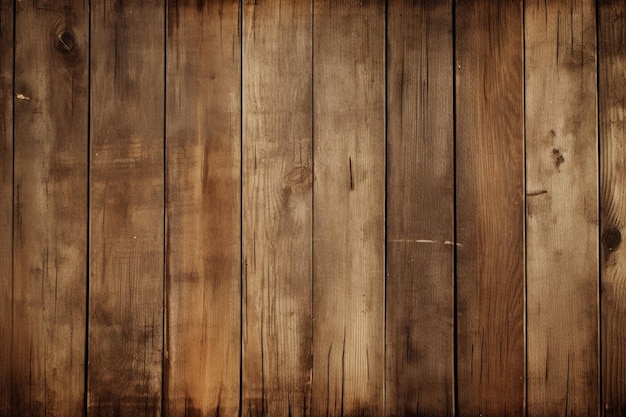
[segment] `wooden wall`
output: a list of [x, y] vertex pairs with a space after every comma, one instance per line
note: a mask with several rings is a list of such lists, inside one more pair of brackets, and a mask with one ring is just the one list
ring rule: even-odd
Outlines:
[[626, 218], [626, 4], [620, 0], [296, 0], [0, 0], [0, 417], [304, 416], [626, 416], [626, 251], [620, 243]]

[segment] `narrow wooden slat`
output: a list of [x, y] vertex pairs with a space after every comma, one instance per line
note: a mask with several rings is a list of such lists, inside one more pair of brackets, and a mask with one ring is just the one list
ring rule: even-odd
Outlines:
[[311, 296], [312, 266], [311, 233], [312, 221], [312, 86], [311, 62], [312, 50], [312, 19], [310, 2], [245, 1], [243, 12], [243, 289], [243, 339], [242, 414], [246, 416], [310, 416], [310, 398], [312, 317]]
[[11, 416], [46, 416], [50, 415], [81, 416], [83, 412], [84, 385], [86, 295], [87, 212], [88, 76], [88, 3], [80, 0], [54, 2], [16, 2], [15, 39], [15, 73], [14, 176], [14, 249], [12, 360], [13, 371]]
[[13, 378], [12, 367], [12, 332], [13, 328], [12, 301], [13, 274], [12, 270], [13, 242], [13, 96], [13, 75], [14, 45], [13, 32], [14, 4], [13, 0], [0, 0], [0, 232], [0, 278], [0, 416], [12, 416], [12, 384]]
[[529, 416], [564, 415], [599, 415], [598, 298], [598, 176], [596, 90], [596, 32], [594, 0], [561, 0], [548, 2], [527, 2], [525, 7], [526, 73], [526, 129], [527, 151], [526, 169], [527, 187], [528, 405]]
[[602, 307], [601, 329], [602, 339], [602, 403], [605, 417], [617, 417], [626, 415], [626, 334], [626, 254], [621, 243], [626, 224], [626, 177], [624, 173], [626, 122], [624, 111], [626, 107], [626, 2], [615, 0], [604, 0], [599, 3], [598, 57], [599, 77], [599, 102], [601, 173], [601, 191], [600, 195], [602, 243], [601, 251]]
[[167, 250], [167, 321], [165, 394], [167, 415], [237, 416], [239, 407], [240, 329], [240, 51], [239, 1], [207, 2], [200, 6], [189, 0], [172, 0], [168, 2], [166, 127], [167, 173]]
[[314, 0], [314, 161], [315, 167], [314, 200], [314, 319], [313, 416], [377, 416], [383, 413], [384, 369], [384, 274], [385, 158], [385, 13], [384, 2]]
[[420, 0], [393, 0], [388, 3], [387, 76], [388, 81], [387, 96], [387, 205], [386, 376], [386, 416], [452, 416], [454, 411], [454, 264], [453, 92], [452, 1]]
[[458, 407], [461, 416], [493, 415], [502, 416], [524, 416], [525, 374], [524, 298], [524, 195], [523, 42], [521, 3], [513, 0], [479, 1], [458, 0], [456, 13], [457, 154], [457, 232], [458, 246], [457, 281]]
[[91, 117], [90, 239], [88, 412], [94, 415], [136, 416], [155, 416], [161, 413], [163, 322], [164, 198], [164, 34], [164, 7], [162, 1], [129, 0], [122, 2], [94, 2], [91, 6]]

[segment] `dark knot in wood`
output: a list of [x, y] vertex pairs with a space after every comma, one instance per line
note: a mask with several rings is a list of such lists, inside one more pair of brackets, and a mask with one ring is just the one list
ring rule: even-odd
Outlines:
[[603, 242], [609, 252], [615, 251], [621, 243], [621, 234], [618, 229], [612, 228], [605, 231], [602, 237]]
[[75, 40], [74, 36], [71, 32], [67, 31], [63, 31], [57, 35], [57, 45], [60, 50], [64, 53], [71, 53], [75, 46]]

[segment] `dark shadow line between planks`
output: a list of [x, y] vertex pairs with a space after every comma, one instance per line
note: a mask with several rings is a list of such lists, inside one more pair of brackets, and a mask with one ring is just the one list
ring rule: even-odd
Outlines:
[[243, 327], [244, 315], [243, 276], [244, 272], [243, 267], [244, 262], [243, 251], [243, 223], [244, 219], [243, 212], [243, 165], [244, 161], [243, 150], [243, 96], [244, 92], [243, 77], [243, 61], [244, 57], [243, 44], [243, 0], [238, 0], [238, 18], [239, 56], [239, 158], [239, 260], [239, 343], [240, 347], [239, 356], [239, 379], [238, 412], [237, 410], [238, 417], [242, 417], [243, 413], [243, 371], [244, 349], [244, 331]]
[[168, 64], [167, 57], [168, 42], [167, 44], [168, 13], [168, 0], [163, 0], [163, 63], [164, 67], [163, 78], [163, 162], [163, 218], [162, 222], [163, 234], [162, 297], [162, 318], [161, 385], [161, 416], [167, 416], [166, 407], [168, 402], [166, 396], [168, 392], [169, 375], [167, 361], [168, 361], [167, 354], [169, 335], [169, 281], [167, 273], [168, 245], [167, 243], [169, 238], [167, 218], [168, 210], [167, 140], [167, 76]]
[[527, 147], [526, 100], [526, 35], [526, 0], [522, 0], [521, 4], [522, 26], [521, 30], [522, 42], [522, 64], [523, 78], [522, 82], [523, 130], [523, 203], [523, 270], [524, 318], [523, 324], [524, 338], [524, 397], [523, 410], [522, 414], [526, 417], [528, 417], [528, 320], [528, 276], [527, 247], [527, 171], [526, 167], [527, 155]]
[[387, 416], [387, 315], [387, 307], [388, 303], [387, 296], [387, 281], [388, 273], [387, 251], [388, 247], [387, 243], [388, 221], [388, 180], [389, 182], [388, 149], [388, 113], [389, 103], [388, 96], [389, 76], [388, 65], [389, 61], [388, 56], [389, 28], [389, 1], [385, 0], [384, 21], [384, 84], [384, 179], [383, 236], [383, 337], [383, 415]]
[[16, 3], [14, 0], [12, 3], [12, 38], [12, 44], [13, 48], [12, 53], [12, 76], [11, 80], [12, 84], [11, 113], [11, 134], [12, 172], [11, 176], [12, 190], [12, 199], [11, 208], [12, 212], [11, 219], [11, 284], [11, 349], [10, 356], [11, 360], [10, 373], [11, 384], [10, 395], [10, 412], [13, 413], [14, 400], [15, 396], [15, 385], [14, 357], [15, 327], [15, 219], [16, 211], [15, 206], [16, 188], [15, 179], [15, 116], [16, 88], [15, 84], [16, 74], [16, 16], [17, 12], [16, 7]]
[[91, 66], [91, 56], [92, 46], [91, 41], [92, 37], [91, 29], [92, 12], [91, 1], [88, 5], [87, 56], [87, 144], [86, 154], [87, 160], [86, 169], [87, 173], [86, 190], [86, 253], [85, 271], [86, 273], [85, 290], [85, 338], [84, 367], [83, 371], [84, 377], [83, 408], [83, 416], [88, 417], [88, 410], [89, 352], [90, 285], [90, 276], [91, 270], [90, 266], [91, 254], [91, 174], [91, 83], [92, 79]]
[[596, 80], [596, 118], [597, 128], [596, 132], [597, 166], [597, 221], [598, 228], [597, 229], [598, 236], [597, 257], [598, 261], [597, 266], [597, 303], [598, 307], [597, 320], [598, 335], [597, 350], [599, 372], [598, 373], [598, 402], [599, 406], [598, 415], [604, 415], [603, 410], [604, 394], [603, 377], [603, 353], [602, 320], [602, 265], [603, 261], [602, 256], [602, 208], [603, 204], [602, 197], [602, 176], [601, 133], [602, 129], [601, 120], [600, 94], [601, 86], [600, 74], [601, 38], [601, 21], [600, 0], [595, 0], [595, 16], [596, 54], [595, 58]]
[[[315, 208], [315, 146], [315, 71], [315, 12], [315, 0], [311, 0], [310, 4], [311, 22], [311, 63], [310, 67], [311, 81], [311, 171], [312, 175], [311, 190], [311, 266], [310, 270], [311, 278], [310, 328], [311, 341], [310, 352], [311, 355], [310, 360], [311, 367], [310, 371], [309, 400], [309, 408], [310, 414], [312, 417], [313, 397], [313, 388], [315, 348], [314, 342], [315, 334], [314, 322], [315, 306], [315, 279]], [[304, 412], [304, 417], [306, 417], [306, 406]]]
[[456, 17], [456, 0], [451, 0], [450, 4], [451, 12], [452, 48], [452, 131], [453, 185], [453, 275], [453, 284], [453, 415], [458, 417], [459, 413], [458, 386], [458, 309], [457, 305], [458, 295], [458, 250], [457, 205], [457, 89], [456, 85], [457, 75], [457, 56], [456, 52], [457, 42]]

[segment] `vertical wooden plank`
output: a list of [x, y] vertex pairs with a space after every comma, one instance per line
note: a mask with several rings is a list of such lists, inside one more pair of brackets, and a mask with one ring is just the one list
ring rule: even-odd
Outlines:
[[387, 76], [387, 214], [386, 367], [386, 416], [452, 416], [454, 412], [454, 212], [453, 88], [452, 2], [429, 0], [393, 0], [388, 3]]
[[311, 289], [312, 273], [312, 138], [312, 76], [311, 72], [312, 40], [311, 2], [251, 1], [245, 0], [243, 12], [243, 326], [243, 392], [242, 414], [248, 416], [302, 416], [310, 414], [312, 323]]
[[313, 416], [373, 416], [383, 414], [384, 368], [384, 274], [385, 162], [385, 2], [339, 1], [314, 0], [314, 157], [315, 171], [314, 194], [314, 334]]
[[166, 274], [167, 283], [166, 396], [167, 415], [236, 416], [239, 408], [240, 336], [240, 64], [239, 1], [209, 2], [200, 5], [188, 0], [169, 0], [168, 5], [166, 116], [167, 183]]
[[44, 416], [51, 415], [79, 416], [83, 415], [86, 300], [87, 208], [88, 42], [88, 3], [80, 0], [57, 2], [16, 2], [15, 52], [14, 207], [13, 352], [12, 415]]
[[516, 0], [480, 1], [457, 0], [456, 34], [457, 183], [457, 270], [458, 404], [460, 415], [485, 415], [524, 416], [525, 374], [524, 296], [524, 158], [523, 79], [523, 22], [521, 2]]
[[0, 0], [0, 231], [0, 297], [0, 416], [12, 416], [12, 330], [13, 326], [12, 303], [13, 273], [12, 269], [13, 251], [13, 102], [13, 85], [14, 39], [13, 35], [14, 15], [14, 2], [10, 0]]
[[528, 385], [528, 408], [530, 416], [561, 415], [599, 415], [598, 304], [598, 176], [595, 48], [596, 44], [595, 3], [591, 0], [561, 0], [549, 2], [527, 2], [525, 8], [526, 69], [527, 209]]
[[602, 322], [602, 401], [605, 416], [609, 417], [626, 415], [626, 381], [623, 377], [626, 373], [626, 302], [624, 295], [626, 288], [626, 277], [625, 273], [626, 260], [621, 241], [626, 219], [626, 177], [623, 170], [626, 151], [624, 140], [626, 135], [624, 111], [626, 107], [626, 3], [615, 0], [604, 0], [599, 3], [598, 57], [599, 75], [599, 102], [601, 173], [601, 191], [600, 195], [602, 242], [602, 276]]
[[101, 416], [153, 416], [161, 414], [163, 322], [164, 200], [164, 5], [162, 1], [93, 2], [91, 13], [91, 97], [90, 260], [88, 406], [89, 412]]

